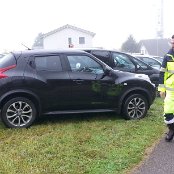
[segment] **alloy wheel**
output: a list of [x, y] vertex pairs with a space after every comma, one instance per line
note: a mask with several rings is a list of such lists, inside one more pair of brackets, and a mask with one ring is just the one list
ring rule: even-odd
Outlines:
[[32, 108], [27, 102], [21, 101], [17, 101], [13, 103], [7, 108], [6, 117], [7, 119], [10, 124], [16, 127], [20, 127], [24, 126], [31, 121], [32, 117]]

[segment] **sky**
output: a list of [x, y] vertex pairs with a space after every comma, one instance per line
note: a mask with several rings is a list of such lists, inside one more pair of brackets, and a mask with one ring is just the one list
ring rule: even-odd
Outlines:
[[[71, 25], [96, 33], [93, 39], [93, 46], [98, 47], [117, 49], [121, 47], [122, 43], [126, 41], [131, 34], [137, 42], [142, 39], [151, 39], [156, 38], [156, 31], [158, 26], [157, 24], [160, 4], [161, 0], [84, 0], [1, 0], [0, 3], [0, 51], [22, 50], [27, 48], [21, 45], [23, 44], [31, 48], [35, 39], [39, 33], [46, 33], [63, 26], [67, 24]], [[170, 38], [174, 33], [174, 23], [172, 19], [173, 15], [174, 0], [164, 0], [163, 8], [164, 38]]]

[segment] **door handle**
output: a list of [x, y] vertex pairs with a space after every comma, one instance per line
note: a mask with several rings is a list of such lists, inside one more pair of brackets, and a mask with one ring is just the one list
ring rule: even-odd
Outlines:
[[77, 79], [75, 80], [72, 81], [78, 83], [76, 84], [80, 84], [85, 80], [80, 79]]

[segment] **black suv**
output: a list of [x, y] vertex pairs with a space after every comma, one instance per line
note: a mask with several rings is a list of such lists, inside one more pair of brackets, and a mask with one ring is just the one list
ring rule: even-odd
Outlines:
[[141, 74], [145, 74], [148, 75], [150, 79], [156, 86], [158, 85], [159, 77], [159, 73], [160, 71], [152, 67], [140, 60], [126, 53], [116, 51], [112, 50], [108, 50], [100, 49], [92, 48], [94, 49], [81, 49], [93, 55], [104, 62], [108, 65], [114, 69], [129, 72]]
[[155, 87], [150, 81], [148, 77], [135, 74], [118, 71], [115, 71], [101, 61], [90, 54], [83, 51], [74, 51], [70, 50], [58, 51], [36, 50], [28, 50], [21, 52], [13, 52], [5, 56], [0, 59], [0, 99], [1, 119], [6, 126], [12, 128], [18, 128], [29, 127], [39, 115], [48, 114], [82, 113], [93, 112], [108, 112], [115, 111], [123, 114], [124, 117], [128, 119], [136, 119], [143, 118], [153, 102], [155, 98]]

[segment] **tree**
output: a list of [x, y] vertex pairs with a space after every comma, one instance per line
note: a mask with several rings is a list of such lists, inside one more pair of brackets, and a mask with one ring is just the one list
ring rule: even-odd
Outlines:
[[130, 35], [127, 40], [128, 41], [126, 41], [122, 44], [121, 51], [131, 53], [136, 53], [140, 52], [140, 47], [139, 43], [136, 42], [132, 35]]
[[37, 37], [36, 37], [33, 45], [32, 48], [37, 47], [43, 47], [43, 34], [41, 33], [39, 33]]

